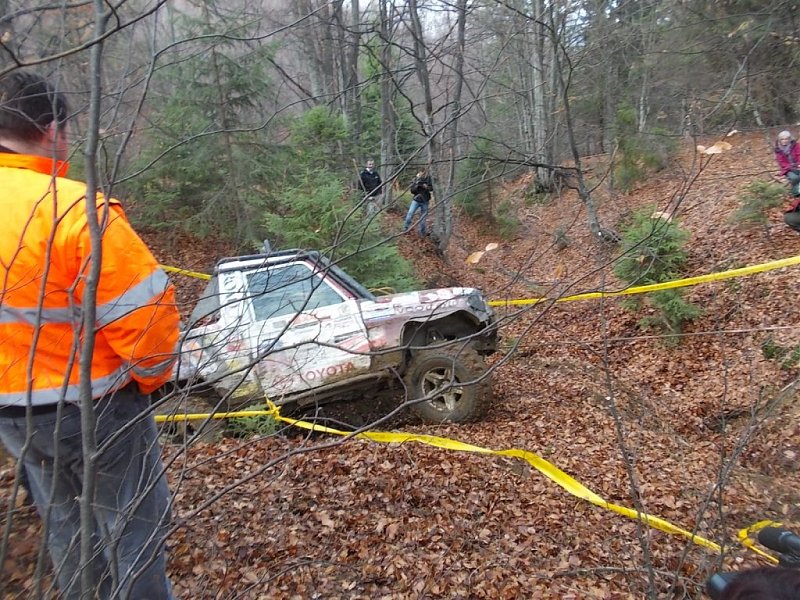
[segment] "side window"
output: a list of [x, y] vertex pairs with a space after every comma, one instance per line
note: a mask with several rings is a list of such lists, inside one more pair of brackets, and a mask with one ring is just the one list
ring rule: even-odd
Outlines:
[[219, 318], [220, 300], [217, 277], [213, 277], [195, 306], [189, 318], [189, 328], [216, 322]]
[[251, 300], [257, 322], [277, 317], [315, 310], [320, 307], [342, 303], [344, 299], [341, 295], [303, 264], [296, 263], [253, 273], [247, 275], [248, 294]]

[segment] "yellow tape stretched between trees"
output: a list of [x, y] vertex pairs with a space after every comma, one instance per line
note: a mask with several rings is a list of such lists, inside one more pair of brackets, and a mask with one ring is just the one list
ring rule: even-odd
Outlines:
[[166, 265], [159, 265], [163, 270], [167, 272], [174, 273], [191, 277], [199, 279], [207, 280], [211, 280], [211, 275]]
[[698, 284], [745, 276], [800, 264], [800, 255], [796, 256], [746, 267], [688, 278], [641, 286], [630, 287], [620, 291], [583, 293], [559, 298], [538, 298], [507, 300], [495, 300], [488, 302], [492, 306], [519, 306], [532, 305], [547, 301], [562, 302], [614, 297], [646, 293], [681, 287], [693, 286]]
[[749, 526], [749, 527], [741, 529], [738, 533], [738, 538], [741, 544], [766, 559], [775, 564], [779, 563], [778, 559], [762, 550], [756, 547], [752, 540], [751, 536], [758, 533], [762, 529], [766, 527], [781, 527], [782, 523], [776, 522], [769, 520], [763, 520]]
[[277, 406], [268, 401], [268, 410], [234, 412], [211, 414], [162, 415], [156, 416], [156, 422], [167, 422], [261, 416], [271, 416], [277, 420], [306, 430], [365, 439], [380, 443], [399, 443], [414, 442], [449, 450], [518, 458], [527, 461], [531, 466], [572, 495], [595, 505], [635, 520], [639, 520], [649, 526], [669, 534], [683, 536], [695, 544], [722, 553], [722, 548], [719, 544], [677, 526], [661, 518], [623, 506], [608, 502], [562, 470], [533, 452], [517, 449], [494, 450], [443, 437], [397, 432], [370, 431], [354, 434], [336, 429], [282, 416]]
[[[649, 526], [669, 534], [683, 536], [695, 544], [722, 553], [722, 546], [658, 517], [607, 501], [545, 459], [532, 452], [518, 449], [493, 450], [442, 437], [417, 434], [368, 431], [356, 434], [281, 416], [277, 406], [269, 402], [269, 410], [259, 411], [243, 411], [211, 414], [199, 413], [180, 415], [159, 415], [155, 417], [157, 422], [168, 422], [262, 416], [271, 416], [277, 420], [308, 430], [343, 436], [350, 436], [382, 443], [396, 443], [415, 442], [443, 449], [518, 458], [526, 461], [536, 470], [574, 496], [631, 519], [638, 520]], [[513, 306], [534, 305], [545, 301], [565, 302], [640, 294], [747, 276], [800, 264], [800, 255], [793, 257], [726, 271], [610, 292], [591, 292], [556, 298], [538, 298], [489, 301], [490, 306]], [[774, 557], [756, 547], [753, 543], [750, 536], [764, 527], [777, 524], [771, 521], [761, 521], [739, 531], [738, 537], [743, 545], [772, 562], [779, 562]], [[165, 271], [206, 280], [210, 279], [210, 275], [169, 266], [161, 265]]]
[[[646, 293], [682, 287], [694, 286], [699, 284], [746, 276], [783, 268], [800, 264], [800, 255], [796, 256], [751, 266], [671, 281], [627, 288], [623, 290], [604, 292], [591, 292], [556, 298], [549, 298], [545, 297], [524, 299], [494, 300], [489, 301], [488, 305], [498, 307], [534, 305], [540, 303], [549, 301], [556, 302], [567, 302], [603, 298], [608, 298]], [[160, 265], [165, 271], [200, 279], [209, 280], [211, 275], [165, 265]]]

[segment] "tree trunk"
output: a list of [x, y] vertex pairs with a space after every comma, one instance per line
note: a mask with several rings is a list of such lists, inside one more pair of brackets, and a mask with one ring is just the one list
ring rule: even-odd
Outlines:
[[645, 65], [640, 89], [640, 93], [638, 102], [637, 119], [637, 131], [640, 133], [644, 132], [646, 127], [649, 112], [648, 99], [648, 90], [649, 80], [647, 67]]
[[461, 99], [463, 87], [464, 54], [465, 42], [466, 14], [466, 0], [458, 0], [456, 4], [457, 16], [457, 36], [455, 62], [453, 67], [456, 79], [451, 103], [447, 118], [448, 171], [445, 188], [436, 206], [436, 222], [439, 227], [435, 232], [438, 249], [443, 253], [447, 247], [453, 230], [452, 198], [456, 185], [456, 161], [460, 156], [458, 145], [459, 124], [461, 108]]
[[652, 52], [655, 44], [655, 36], [654, 31], [657, 27], [657, 14], [655, 10], [651, 10], [643, 32], [642, 51], [645, 58], [641, 61], [642, 77], [638, 102], [637, 119], [637, 130], [640, 134], [645, 131], [650, 111], [650, 67], [648, 57]]
[[348, 52], [347, 75], [345, 86], [345, 91], [349, 99], [349, 115], [354, 139], [360, 139], [362, 131], [360, 94], [359, 89], [360, 78], [359, 67], [359, 55], [361, 34], [360, 11], [359, 0], [351, 0], [351, 27]]
[[[547, 32], [544, 25], [544, 0], [533, 0], [532, 44], [531, 44], [533, 65], [532, 72], [532, 88], [531, 93], [532, 107], [533, 161], [538, 165], [551, 164], [546, 148], [550, 125], [550, 119], [546, 107], [546, 97], [545, 75], [546, 69], [545, 52]], [[552, 169], [537, 165], [535, 169], [535, 187], [537, 191], [551, 191], [553, 187]]]
[[[416, 72], [423, 96], [423, 108], [422, 123], [425, 139], [426, 160], [435, 191], [443, 179], [439, 175], [436, 159], [439, 154], [439, 147], [434, 125], [433, 99], [427, 62], [427, 49], [418, 10], [417, 0], [410, 0], [408, 5], [410, 20], [410, 27], [413, 38], [413, 55]], [[444, 209], [444, 205], [439, 196], [440, 192], [435, 193], [432, 231], [436, 236], [443, 235], [452, 230], [452, 223], [447, 222], [448, 215]]]
[[[215, 110], [215, 115], [222, 132], [224, 141], [226, 169], [228, 174], [227, 187], [233, 199], [238, 243], [255, 241], [257, 237], [253, 227], [253, 220], [246, 203], [241, 194], [242, 187], [240, 183], [239, 164], [234, 152], [235, 140], [232, 133], [233, 124], [228, 112], [228, 104], [225, 94], [226, 86], [221, 73], [219, 51], [213, 46], [210, 50], [210, 70], [217, 96]], [[212, 22], [213, 17], [210, 11], [209, 2], [203, 2], [203, 12], [208, 23]]]
[[[312, 95], [316, 104], [327, 104], [336, 96], [339, 87], [336, 72], [334, 52], [332, 45], [331, 22], [335, 21], [335, 15], [336, 7], [320, 0], [297, 0], [289, 5], [293, 7], [293, 13], [296, 19], [300, 20], [310, 16], [306, 21], [307, 25], [297, 37], [298, 42], [302, 48], [302, 56], [308, 67], [308, 73]], [[341, 0], [337, 0], [336, 4], [341, 5]]]
[[578, 184], [578, 193], [581, 201], [586, 209], [589, 227], [594, 236], [601, 237], [603, 232], [596, 209], [583, 177], [581, 159], [575, 136], [571, 113], [569, 97], [569, 90], [565, 80], [559, 55], [558, 41], [552, 38], [554, 66], [559, 78], [560, 90], [563, 105], [566, 124], [567, 135], [576, 170], [576, 177]]
[[381, 64], [381, 77], [380, 81], [381, 95], [381, 176], [384, 183], [383, 203], [391, 209], [394, 205], [392, 183], [397, 174], [398, 166], [395, 159], [394, 144], [396, 132], [396, 124], [392, 101], [394, 93], [394, 89], [390, 70], [392, 57], [391, 53], [393, 42], [392, 9], [392, 0], [380, 0], [379, 4], [380, 16]]
[[[86, 167], [86, 196], [85, 203], [89, 235], [91, 243], [91, 259], [86, 272], [86, 279], [82, 305], [83, 319], [82, 328], [83, 332], [79, 355], [80, 416], [83, 460], [82, 486], [80, 500], [80, 578], [82, 595], [91, 596], [98, 586], [92, 566], [94, 555], [95, 529], [94, 510], [97, 441], [95, 435], [96, 418], [92, 390], [92, 370], [97, 308], [97, 292], [102, 262], [102, 236], [100, 223], [104, 217], [98, 214], [96, 203], [98, 184], [96, 161], [98, 148], [102, 94], [102, 60], [103, 44], [97, 43], [90, 49], [89, 70], [90, 98], [88, 132], [84, 152]], [[99, 39], [105, 32], [108, 19], [110, 15], [103, 0], [94, 0], [94, 36]]]
[[410, 22], [413, 39], [413, 55], [416, 72], [423, 94], [423, 113], [422, 118], [423, 132], [427, 139], [425, 143], [427, 162], [430, 167], [434, 168], [435, 159], [437, 155], [438, 146], [434, 129], [433, 99], [427, 62], [427, 48], [425, 43], [424, 34], [418, 12], [417, 0], [410, 0], [409, 5]]

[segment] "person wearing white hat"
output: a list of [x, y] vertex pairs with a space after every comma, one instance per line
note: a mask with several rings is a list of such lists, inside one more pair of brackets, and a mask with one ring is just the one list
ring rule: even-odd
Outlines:
[[786, 178], [791, 186], [791, 192], [796, 200], [784, 214], [784, 223], [800, 233], [800, 148], [790, 131], [784, 130], [778, 134], [774, 149], [776, 160], [780, 168], [780, 175]]
[[792, 187], [792, 194], [796, 197], [800, 197], [800, 146], [789, 131], [785, 130], [779, 133], [777, 139], [774, 150], [776, 159], [780, 168], [780, 174], [787, 178]]

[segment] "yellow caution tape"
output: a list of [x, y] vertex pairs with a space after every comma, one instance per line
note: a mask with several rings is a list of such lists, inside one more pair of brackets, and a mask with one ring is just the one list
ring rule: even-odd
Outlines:
[[[416, 442], [445, 449], [520, 458], [526, 461], [534, 468], [574, 496], [632, 519], [637, 520], [666, 533], [683, 536], [698, 545], [720, 552], [722, 548], [719, 544], [690, 532], [658, 517], [606, 501], [554, 465], [534, 453], [519, 449], [493, 450], [441, 437], [406, 433], [368, 432], [353, 434], [339, 430], [281, 416], [277, 406], [268, 402], [269, 409], [262, 411], [243, 411], [211, 414], [201, 413], [178, 415], [159, 415], [155, 417], [157, 422], [169, 422], [193, 420], [220, 419], [271, 415], [276, 419], [304, 429], [344, 436], [351, 436], [383, 443], [395, 443]], [[546, 301], [564, 302], [639, 294], [695, 285], [750, 275], [800, 264], [800, 255], [793, 257], [726, 271], [650, 285], [632, 287], [621, 291], [605, 292], [592, 292], [557, 298], [538, 298], [489, 301], [490, 306], [532, 305]], [[773, 521], [761, 521], [740, 531], [739, 538], [743, 545], [772, 562], [779, 562], [774, 557], [756, 547], [749, 536], [766, 526], [775, 525]], [[164, 270], [187, 276], [208, 280], [209, 275], [169, 266], [161, 265]]]
[[211, 280], [211, 275], [203, 273], [193, 271], [170, 266], [166, 265], [159, 265], [165, 271], [187, 276], [200, 279], [207, 280]]
[[515, 306], [534, 305], [545, 301], [561, 302], [614, 297], [652, 292], [675, 288], [691, 286], [716, 281], [750, 275], [800, 264], [800, 255], [747, 267], [694, 277], [647, 285], [633, 287], [618, 291], [604, 292], [591, 292], [556, 298], [538, 298], [507, 300], [493, 300], [488, 303], [492, 306]]
[[757, 547], [756, 547], [751, 538], [751, 535], [756, 533], [766, 527], [779, 527], [783, 524], [769, 520], [762, 520], [746, 528], [742, 529], [738, 532], [738, 538], [743, 545], [759, 555], [776, 564], [780, 562], [778, 559]]
[[[591, 292], [556, 298], [541, 297], [537, 298], [500, 300], [494, 300], [487, 302], [491, 306], [516, 306], [533, 305], [543, 302], [565, 302], [632, 295], [690, 286], [760, 273], [783, 268], [800, 264], [800, 255], [747, 267], [708, 274], [700, 276], [641, 286], [636, 286], [617, 291], [599, 292]], [[210, 275], [202, 273], [165, 265], [160, 265], [165, 271], [206, 280], [211, 279]], [[382, 293], [389, 288], [382, 288], [377, 291]]]
[[[714, 542], [675, 525], [661, 518], [623, 506], [608, 502], [572, 477], [545, 459], [532, 452], [518, 449], [494, 450], [447, 438], [422, 434], [370, 431], [355, 434], [324, 426], [282, 416], [279, 407], [267, 400], [268, 409], [217, 413], [195, 413], [172, 415], [156, 415], [155, 422], [168, 422], [262, 416], [271, 416], [275, 419], [306, 430], [332, 434], [345, 437], [350, 436], [380, 443], [399, 443], [414, 442], [449, 450], [518, 458], [525, 460], [534, 468], [575, 497], [634, 520], [638, 520], [649, 526], [669, 534], [685, 537], [695, 544], [722, 553], [722, 546]], [[781, 527], [782, 523], [769, 520], [762, 520], [738, 531], [738, 538], [741, 544], [769, 561], [778, 564], [778, 559], [757, 547], [751, 538], [765, 527]]]
[[[682, 536], [699, 545], [721, 553], [722, 549], [719, 544], [690, 532], [658, 517], [606, 501], [601, 497], [548, 461], [532, 452], [519, 449], [493, 450], [442, 437], [416, 434], [380, 432], [364, 432], [354, 435], [356, 437], [382, 443], [396, 443], [415, 442], [444, 449], [494, 455], [520, 458], [526, 461], [539, 472], [574, 496], [632, 519], [641, 521], [650, 526], [666, 533]], [[282, 421], [289, 422], [298, 427], [344, 436], [353, 435], [339, 430], [281, 417]]]
[[281, 416], [278, 407], [268, 401], [268, 410], [234, 412], [215, 414], [159, 415], [155, 417], [158, 422], [172, 422], [180, 420], [192, 420], [270, 415], [278, 420], [306, 430], [359, 438], [381, 443], [398, 443], [415, 442], [435, 447], [451, 450], [520, 458], [528, 462], [531, 466], [572, 495], [596, 505], [632, 519], [641, 521], [649, 526], [669, 534], [683, 536], [696, 544], [721, 553], [723, 549], [719, 544], [677, 526], [661, 518], [623, 506], [608, 502], [553, 464], [532, 452], [519, 449], [493, 450], [447, 438], [418, 434], [369, 431], [355, 434], [303, 421]]
[[382, 287], [380, 288], [371, 288], [369, 291], [376, 295], [381, 296], [394, 294], [395, 292], [394, 288], [388, 287]]
[[272, 416], [277, 419], [281, 420], [285, 419], [274, 410], [251, 410], [249, 411], [238, 411], [215, 413], [192, 413], [164, 415], [156, 415], [155, 418], [156, 423], [193, 421], [210, 419], [215, 420], [233, 418], [240, 418], [258, 416]]

